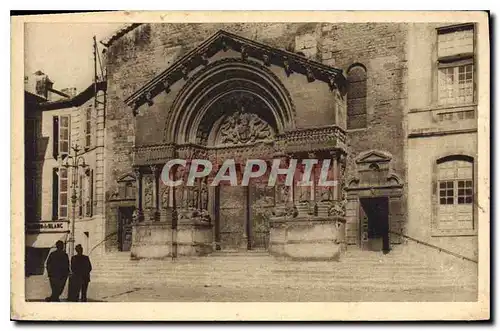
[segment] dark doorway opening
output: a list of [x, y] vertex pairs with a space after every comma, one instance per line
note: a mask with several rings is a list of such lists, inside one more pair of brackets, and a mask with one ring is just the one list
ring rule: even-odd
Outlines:
[[136, 207], [119, 207], [118, 212], [118, 224], [119, 222], [118, 231], [118, 243], [120, 251], [130, 251], [132, 242], [132, 227], [133, 213]]
[[377, 197], [373, 198], [360, 198], [361, 239], [362, 249], [378, 251], [382, 251], [387, 254], [390, 250], [389, 231], [389, 216], [388, 197]]

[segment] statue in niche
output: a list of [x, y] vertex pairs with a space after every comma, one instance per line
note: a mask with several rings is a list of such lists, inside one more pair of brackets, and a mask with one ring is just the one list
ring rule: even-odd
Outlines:
[[290, 187], [286, 185], [282, 185], [280, 188], [279, 195], [279, 202], [282, 204], [287, 204], [289, 201], [290, 203]]
[[297, 186], [297, 188], [299, 192], [299, 202], [306, 202], [310, 200], [310, 187], [308, 186]]
[[199, 194], [199, 189], [196, 185], [195, 187], [188, 188], [189, 191], [190, 189], [190, 195], [189, 203], [188, 207], [191, 208], [196, 209], [198, 208]]
[[145, 195], [144, 202], [145, 207], [149, 207], [149, 208], [153, 206], [153, 179], [149, 176], [147, 177], [145, 177], [145, 181], [144, 194]]
[[162, 207], [163, 209], [167, 209], [169, 207], [170, 201], [170, 187], [165, 187], [167, 188], [164, 188], [162, 196]]
[[326, 187], [322, 188], [321, 189], [321, 201], [327, 201], [331, 200], [331, 192], [330, 188]]
[[245, 113], [243, 106], [241, 109], [225, 119], [220, 129], [221, 135], [220, 142], [223, 144], [245, 144], [267, 139], [272, 137], [272, 131], [268, 123], [264, 121], [257, 115], [253, 113]]
[[203, 181], [201, 185], [201, 209], [204, 210], [208, 210], [208, 190], [207, 185], [205, 181]]

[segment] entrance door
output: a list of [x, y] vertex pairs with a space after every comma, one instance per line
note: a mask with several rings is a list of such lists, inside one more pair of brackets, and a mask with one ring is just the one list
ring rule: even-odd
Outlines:
[[218, 188], [219, 193], [218, 196], [219, 212], [217, 226], [216, 241], [220, 242], [220, 248], [223, 250], [235, 250], [247, 247], [246, 236], [247, 203], [247, 187], [237, 186], [233, 186], [221, 184]]
[[118, 231], [118, 235], [119, 247], [120, 251], [130, 251], [132, 242], [132, 225], [133, 213], [136, 207], [119, 207], [118, 216], [119, 227]]
[[216, 222], [216, 241], [220, 243], [220, 249], [225, 250], [234, 250], [267, 249], [269, 240], [269, 218], [275, 203], [274, 198], [274, 187], [268, 187], [267, 183], [253, 182], [247, 187], [223, 185], [218, 186], [218, 198], [216, 202], [218, 205], [218, 218]]
[[390, 250], [389, 235], [389, 218], [388, 197], [378, 197], [376, 198], [360, 198], [360, 206], [361, 238], [362, 248], [364, 249], [387, 252]]

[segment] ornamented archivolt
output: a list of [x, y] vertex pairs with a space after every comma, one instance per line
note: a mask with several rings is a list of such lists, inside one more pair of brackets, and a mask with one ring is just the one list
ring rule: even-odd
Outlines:
[[274, 138], [274, 133], [270, 125], [263, 120], [257, 115], [253, 113], [245, 113], [243, 108], [225, 119], [220, 128], [219, 144], [231, 145], [236, 144], [247, 144]]

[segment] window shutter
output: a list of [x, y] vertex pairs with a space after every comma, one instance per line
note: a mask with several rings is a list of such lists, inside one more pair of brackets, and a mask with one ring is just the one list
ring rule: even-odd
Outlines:
[[59, 217], [62, 218], [67, 218], [68, 216], [68, 207], [69, 203], [68, 202], [69, 198], [68, 181], [68, 170], [65, 168], [60, 168], [59, 171]]
[[52, 220], [56, 220], [58, 219], [59, 211], [59, 181], [58, 168], [53, 168], [52, 175]]
[[53, 138], [52, 150], [54, 159], [57, 159], [59, 154], [59, 117], [57, 116], [53, 116], [53, 125], [52, 140]]

